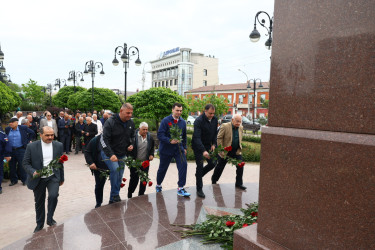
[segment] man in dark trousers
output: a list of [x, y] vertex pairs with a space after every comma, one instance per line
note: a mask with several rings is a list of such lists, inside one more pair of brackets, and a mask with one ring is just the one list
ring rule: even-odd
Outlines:
[[83, 152], [83, 147], [81, 139], [81, 137], [84, 137], [84, 129], [86, 125], [85, 124], [83, 121], [83, 117], [79, 117], [78, 120], [78, 121], [75, 125], [75, 141], [76, 145], [75, 150], [75, 154], [79, 154], [77, 153], [82, 150]]
[[[217, 142], [217, 132], [218, 120], [215, 116], [215, 107], [211, 104], [206, 104], [204, 113], [197, 118], [194, 123], [194, 131], [192, 139], [192, 148], [194, 152], [197, 167], [196, 168], [196, 181], [197, 195], [204, 199], [205, 195], [202, 189], [203, 185], [202, 177], [215, 167], [214, 162], [210, 159], [209, 152], [214, 150], [216, 146]], [[204, 158], [208, 164], [203, 167]]]
[[100, 207], [103, 201], [103, 191], [105, 183], [107, 178], [100, 174], [104, 172], [102, 171], [108, 170], [108, 168], [104, 161], [102, 159], [100, 152], [100, 139], [102, 135], [100, 135], [93, 138], [86, 147], [84, 154], [86, 162], [89, 166], [95, 178], [95, 192], [96, 204], [95, 208], [96, 208]]
[[63, 144], [54, 140], [54, 132], [51, 127], [45, 126], [40, 131], [41, 140], [35, 141], [27, 146], [25, 156], [23, 162], [23, 166], [27, 173], [27, 187], [34, 192], [36, 216], [36, 221], [37, 225], [33, 233], [40, 231], [44, 227], [45, 217], [45, 207], [46, 189], [48, 189], [48, 202], [47, 221], [47, 225], [51, 226], [57, 224], [53, 217], [58, 201], [59, 186], [63, 185], [64, 181], [64, 168], [63, 164], [60, 164], [59, 168], [52, 168], [53, 172], [49, 175], [41, 175], [36, 171], [47, 167], [51, 161], [60, 157], [63, 155]]
[[[145, 122], [141, 122], [138, 129], [136, 130], [135, 135], [134, 142], [133, 157], [142, 161], [142, 162], [147, 160], [152, 161], [154, 157], [154, 141], [152, 135], [148, 131], [148, 124]], [[135, 169], [136, 168], [130, 168], [130, 181], [128, 189], [128, 198], [132, 198], [132, 195], [135, 190], [137, 186], [139, 181], [139, 177]], [[145, 189], [146, 191], [146, 186], [141, 183], [139, 189], [138, 196], [144, 195]], [[148, 174], [149, 169], [149, 165], [146, 169], [140, 169]]]
[[[88, 145], [91, 140], [92, 139], [93, 139], [98, 132], [96, 124], [92, 123], [92, 118], [90, 117], [86, 117], [86, 124], [84, 128], [84, 141], [85, 145]], [[85, 149], [86, 146], [82, 147]]]
[[63, 119], [59, 119], [58, 124], [59, 136], [60, 142], [64, 143], [63, 144], [64, 150], [66, 153], [67, 154], [69, 154], [70, 149], [70, 145], [71, 129], [70, 130], [71, 121], [68, 114], [65, 114]]
[[121, 108], [119, 113], [114, 115], [105, 122], [103, 129], [103, 133], [100, 142], [102, 148], [101, 155], [110, 170], [110, 174], [111, 190], [109, 204], [121, 201], [120, 195], [119, 195], [122, 178], [125, 166], [124, 162], [119, 160], [130, 154], [133, 149], [134, 134], [135, 130], [134, 123], [131, 119], [133, 112], [133, 106], [129, 103], [124, 103]]
[[11, 156], [12, 149], [11, 145], [6, 134], [2, 131], [2, 128], [0, 124], [0, 194], [2, 194], [2, 186], [1, 186], [4, 175], [3, 167], [4, 161], [9, 162], [11, 159], [10, 154]]
[[[162, 189], [161, 185], [164, 179], [172, 158], [175, 158], [178, 171], [178, 183], [177, 195], [185, 197], [189, 197], [191, 195], [184, 188], [186, 181], [187, 168], [186, 153], [187, 153], [186, 148], [187, 141], [186, 130], [186, 124], [185, 119], [181, 118], [182, 110], [182, 104], [178, 103], [174, 103], [172, 107], [172, 114], [164, 118], [161, 123], [158, 132], [158, 138], [160, 142], [159, 147], [160, 163], [157, 174], [157, 180], [156, 191], [161, 193]], [[181, 135], [179, 135], [182, 140], [171, 139], [170, 129], [176, 125], [181, 129]]]
[[31, 142], [31, 140], [35, 138], [34, 132], [25, 125], [18, 125], [18, 118], [11, 118], [9, 122], [9, 126], [5, 130], [6, 134], [8, 135], [8, 139], [12, 147], [11, 160], [9, 163], [10, 173], [10, 179], [11, 183], [8, 185], [11, 186], [17, 184], [19, 179], [22, 181], [23, 185], [26, 185], [26, 174], [22, 166], [22, 163], [24, 156], [27, 144]]

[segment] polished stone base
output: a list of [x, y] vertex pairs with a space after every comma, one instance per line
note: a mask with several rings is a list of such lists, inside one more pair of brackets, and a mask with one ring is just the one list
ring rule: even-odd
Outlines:
[[[9, 245], [4, 249], [133, 249], [155, 249], [161, 247], [180, 249], [192, 246], [199, 246], [199, 238], [192, 238], [188, 240], [182, 240], [179, 232], [174, 231], [183, 229], [170, 224], [193, 224], [201, 220], [204, 213], [215, 214], [235, 213], [240, 208], [245, 208], [247, 204], [258, 201], [258, 183], [245, 183], [248, 188], [245, 192], [235, 188], [235, 184], [218, 184], [204, 186], [203, 190], [206, 195], [204, 199], [197, 197], [195, 187], [191, 187], [186, 190], [192, 194], [190, 198], [177, 196], [176, 190], [167, 190], [160, 193], [153, 193], [94, 209], [87, 213], [72, 218], [55, 226], [45, 228], [37, 233]], [[207, 249], [218, 246], [207, 245]]]

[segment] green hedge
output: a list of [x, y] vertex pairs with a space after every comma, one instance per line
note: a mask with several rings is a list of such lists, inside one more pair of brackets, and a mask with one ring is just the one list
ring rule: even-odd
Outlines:
[[135, 129], [138, 129], [141, 122], [145, 122], [147, 123], [149, 127], [148, 126], [148, 131], [156, 131], [156, 126], [155, 121], [154, 121], [150, 119], [133, 118], [133, 121], [135, 125]]
[[243, 136], [242, 140], [245, 141], [257, 143], [261, 143], [261, 137], [251, 136]]

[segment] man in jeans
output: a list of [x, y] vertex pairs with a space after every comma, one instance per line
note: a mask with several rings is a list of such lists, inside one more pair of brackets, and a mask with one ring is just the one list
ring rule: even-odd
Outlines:
[[121, 199], [119, 195], [120, 187], [125, 166], [125, 163], [121, 160], [130, 153], [133, 149], [134, 136], [135, 132], [135, 127], [134, 123], [131, 119], [133, 112], [133, 106], [129, 103], [124, 103], [121, 108], [119, 113], [112, 116], [105, 123], [103, 129], [103, 135], [100, 140], [102, 158], [107, 165], [110, 171], [110, 176], [111, 190], [109, 203], [119, 202]]

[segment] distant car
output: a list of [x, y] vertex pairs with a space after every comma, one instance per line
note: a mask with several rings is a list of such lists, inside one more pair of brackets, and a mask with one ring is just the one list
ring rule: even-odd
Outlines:
[[198, 115], [190, 115], [196, 119], [197, 117], [198, 119]]
[[189, 125], [190, 125], [194, 124], [195, 120], [196, 119], [192, 116], [188, 116], [187, 123]]
[[222, 117], [220, 125], [221, 124], [231, 122], [232, 118], [232, 115], [226, 115]]

